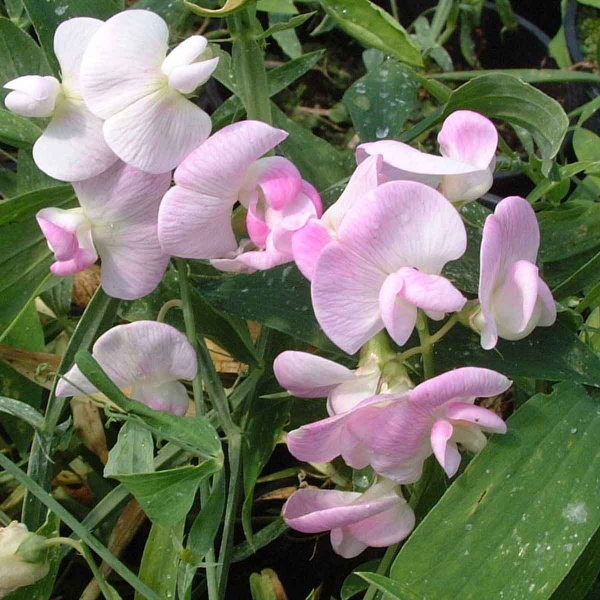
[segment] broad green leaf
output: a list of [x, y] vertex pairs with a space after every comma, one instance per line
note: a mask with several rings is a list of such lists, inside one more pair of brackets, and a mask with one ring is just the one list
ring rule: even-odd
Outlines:
[[[566, 382], [556, 386], [551, 395], [536, 395], [508, 420], [508, 433], [503, 436], [494, 436], [408, 539], [391, 569], [391, 578], [420, 598], [451, 599], [480, 599], [483, 589], [488, 598], [549, 598], [572, 567], [600, 525], [600, 508], [597, 485], [600, 456], [597, 441], [600, 434], [600, 415], [597, 398], [591, 398], [582, 386]], [[434, 572], [430, 561], [423, 560], [424, 556], [436, 557]]]
[[600, 75], [592, 72], [574, 71], [567, 68], [555, 69], [529, 69], [525, 68], [523, 69], [482, 70], [460, 71], [456, 71], [444, 73], [430, 73], [427, 77], [440, 81], [466, 81], [480, 77], [484, 75], [506, 75], [515, 77], [524, 82], [534, 84], [569, 83], [600, 82]]
[[271, 35], [285, 55], [293, 60], [299, 58], [302, 54], [302, 46], [295, 29], [308, 20], [314, 13], [307, 13], [295, 16], [288, 21], [285, 15], [269, 14], [269, 27], [264, 33], [264, 38]]
[[360, 142], [365, 142], [388, 138], [395, 139], [402, 130], [404, 125], [419, 105], [418, 92], [420, 87], [409, 70], [394, 60], [387, 60], [356, 81], [344, 94], [344, 102], [350, 114], [354, 127], [360, 138]]
[[573, 146], [576, 156], [579, 161], [593, 161], [600, 162], [600, 137], [593, 132], [584, 128], [580, 127], [575, 130], [573, 137]]
[[556, 286], [552, 288], [553, 295], [558, 300], [577, 293], [585, 288], [595, 285], [600, 279], [600, 251], [590, 259], [585, 261], [583, 265], [576, 267], [570, 259], [565, 260], [570, 263], [568, 271], [569, 275]]
[[252, 510], [256, 483], [260, 475], [270, 458], [280, 435], [290, 418], [291, 399], [287, 398], [276, 401], [268, 400], [254, 399], [248, 417], [248, 421], [244, 431], [244, 440], [246, 447], [243, 452], [243, 475], [245, 499], [242, 510], [242, 523], [246, 537], [251, 543], [253, 538], [252, 521]]
[[[310, 70], [324, 55], [323, 49], [314, 52], [308, 53], [267, 72], [267, 80], [269, 88], [269, 96], [271, 97], [286, 89], [294, 82]], [[245, 112], [241, 99], [236, 95], [232, 95], [211, 115], [214, 130], [217, 130], [244, 116]], [[221, 65], [224, 69], [216, 78], [224, 85], [231, 82], [230, 71]]]
[[184, 0], [185, 6], [192, 12], [201, 16], [217, 18], [227, 16], [239, 11], [256, 2], [256, 0], [226, 0], [223, 6], [218, 9], [208, 9], [191, 2]]
[[34, 428], [40, 428], [43, 424], [43, 416], [34, 408], [24, 402], [2, 396], [0, 396], [0, 412], [2, 413], [11, 415], [24, 421]]
[[420, 600], [420, 597], [412, 593], [396, 581], [380, 574], [364, 572], [357, 572], [355, 573], [378, 590], [385, 593], [386, 600]]
[[599, 9], [600, 9], [600, 0], [577, 0], [579, 3]]
[[360, 566], [345, 579], [340, 591], [340, 600], [349, 600], [361, 593], [365, 592], [369, 585], [365, 579], [356, 573], [371, 573], [375, 572], [380, 562], [379, 560], [374, 560], [360, 565]]
[[117, 0], [23, 0], [24, 5], [36, 32], [41, 45], [55, 74], [59, 74], [58, 62], [54, 54], [53, 45], [55, 29], [63, 22], [74, 17], [92, 17], [103, 20], [107, 19], [118, 11], [123, 9], [122, 2]]
[[189, 465], [173, 469], [146, 474], [121, 475], [115, 476], [130, 492], [140, 504], [146, 514], [151, 521], [164, 527], [173, 526], [184, 519], [191, 508], [198, 488], [202, 480], [219, 471], [223, 467], [220, 462], [210, 459], [195, 466]]
[[[282, 19], [274, 19], [272, 14], [269, 21], [270, 25], [269, 28], [259, 35], [259, 39], [265, 39], [279, 32], [284, 32], [291, 29], [297, 28], [311, 18], [316, 12], [312, 12], [310, 13], [304, 13], [291, 18], [288, 20], [285, 16], [281, 15]], [[298, 56], [290, 57], [295, 59], [300, 57]]]
[[18, 187], [17, 176], [15, 172], [4, 166], [0, 166], [0, 197], [6, 199], [15, 196], [18, 192], [17, 193]]
[[549, 168], [550, 161], [555, 157], [561, 146], [569, 124], [568, 118], [559, 103], [542, 92], [512, 76], [496, 73], [478, 77], [464, 84], [451, 94], [444, 111], [445, 116], [457, 110], [467, 109], [480, 112], [489, 117], [500, 119], [521, 127], [530, 132], [541, 153], [542, 158]]
[[[179, 547], [183, 534], [185, 519], [171, 527], [165, 527], [154, 523], [151, 529], [145, 545], [139, 572], [140, 579], [156, 592], [159, 597], [167, 599], [175, 598], [177, 586], [177, 574], [179, 563]], [[145, 600], [144, 596], [136, 591], [135, 600]]]
[[0, 142], [19, 148], [30, 148], [41, 134], [42, 130], [30, 120], [12, 113], [4, 108], [0, 108]]
[[[326, 141], [313, 134], [290, 119], [274, 105], [272, 105], [274, 125], [289, 132], [289, 137], [279, 146], [285, 155], [296, 165], [307, 180], [320, 190], [324, 190], [350, 175], [355, 165], [355, 160], [352, 153], [338, 150]], [[307, 153], [307, 148], [312, 149]]]
[[156, 436], [173, 442], [194, 455], [206, 457], [213, 457], [222, 462], [222, 453], [221, 444], [216, 431], [208, 419], [200, 416], [191, 419], [174, 415], [168, 412], [154, 410], [141, 403], [126, 397], [123, 393], [107, 376], [89, 352], [81, 351], [76, 354], [76, 363], [89, 381], [127, 414], [114, 412], [112, 416], [116, 419], [129, 419], [149, 430]]
[[391, 55], [408, 64], [416, 66], [422, 66], [422, 60], [420, 51], [404, 28], [390, 15], [381, 8], [368, 0], [319, 0], [328, 15], [332, 17], [340, 27], [350, 35], [367, 46], [379, 49], [387, 55]]
[[529, 377], [542, 380], [555, 381], [569, 380], [584, 384], [600, 387], [600, 358], [563, 325], [558, 323], [550, 327], [538, 327], [525, 339], [513, 342], [500, 340], [495, 350], [486, 351], [481, 348], [479, 337], [476, 333], [458, 326], [435, 346], [435, 362], [437, 371], [441, 373], [450, 369], [467, 365], [490, 368], [501, 372], [510, 377]]
[[[8, 81], [24, 75], [46, 75], [51, 72], [43, 52], [29, 35], [9, 19], [0, 18], [0, 88]], [[9, 90], [2, 90], [3, 97]]]
[[59, 278], [59, 282], [48, 290], [41, 293], [40, 296], [44, 303], [59, 317], [69, 315], [71, 311], [71, 306], [73, 294], [74, 278], [72, 277]]
[[21, 221], [34, 218], [37, 212], [43, 208], [54, 206], [63, 208], [66, 202], [75, 201], [75, 194], [71, 185], [62, 185], [34, 191], [25, 193], [0, 203], [0, 226], [4, 226], [17, 221]]
[[[257, 321], [277, 330], [324, 349], [332, 350], [334, 347], [322, 332], [315, 318], [310, 297], [310, 284], [301, 274], [296, 267], [290, 264], [265, 271], [260, 271], [251, 275], [240, 275], [218, 278], [206, 278], [195, 282], [197, 291], [216, 309], [245, 319]], [[269, 302], [265, 303], [265, 294], [268, 294]]]
[[31, 149], [20, 149], [18, 156], [18, 164], [17, 168], [18, 182], [18, 194], [21, 195], [32, 191], [44, 189], [57, 186], [65, 186], [64, 182], [52, 178], [38, 168], [33, 158]]
[[292, 0], [258, 0], [257, 5], [257, 10], [259, 11], [276, 13], [281, 14], [289, 14], [291, 15], [298, 14], [298, 10], [295, 6]]
[[125, 422], [119, 432], [117, 441], [109, 452], [108, 461], [104, 469], [104, 477], [116, 477], [121, 474], [125, 475], [154, 472], [154, 444], [152, 433], [134, 422]]
[[259, 550], [274, 541], [289, 529], [282, 517], [279, 517], [254, 535], [252, 545], [247, 541], [245, 541], [235, 547], [232, 554], [232, 562], [239, 562], [255, 554]]

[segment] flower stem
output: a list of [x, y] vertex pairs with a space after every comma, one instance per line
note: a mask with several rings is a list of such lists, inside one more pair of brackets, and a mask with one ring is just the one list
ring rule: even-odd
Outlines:
[[422, 354], [429, 348], [439, 341], [460, 321], [458, 313], [450, 318], [435, 334], [429, 336], [424, 344], [420, 334], [421, 345], [410, 349], [400, 355], [400, 359], [402, 362], [411, 357], [418, 354]]
[[423, 376], [425, 380], [432, 378], [434, 375], [434, 366], [433, 347], [434, 345], [431, 341], [431, 337], [429, 332], [428, 319], [426, 315], [422, 312], [419, 312], [419, 316], [417, 322], [417, 327], [420, 344], [422, 348], [422, 352]]
[[[182, 259], [176, 258], [179, 277], [181, 301], [179, 305], [183, 312], [187, 338], [194, 349], [200, 364], [200, 350], [192, 302], [186, 262]], [[209, 600], [216, 600], [218, 596], [218, 577], [215, 562], [215, 552], [212, 544], [206, 555], [206, 576]], [[192, 382], [194, 401], [197, 415], [204, 415], [206, 411], [202, 383], [201, 366], [199, 363], [197, 373]], [[203, 480], [200, 485], [201, 507], [205, 507], [209, 500], [210, 494], [209, 480]]]
[[[399, 549], [400, 544], [395, 544], [389, 547], [388, 547], [376, 571], [377, 574], [382, 575], [386, 575], [387, 572]], [[368, 589], [365, 595], [363, 600], [373, 600], [378, 590], [372, 583]]]

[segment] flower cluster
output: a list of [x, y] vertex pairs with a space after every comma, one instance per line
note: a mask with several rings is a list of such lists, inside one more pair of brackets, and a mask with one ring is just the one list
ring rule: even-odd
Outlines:
[[[37, 220], [55, 256], [52, 273], [65, 276], [80, 272], [101, 258], [103, 287], [110, 296], [132, 300], [150, 293], [161, 281], [171, 256], [206, 260], [222, 271], [255, 272], [293, 261], [310, 281], [314, 313], [325, 334], [347, 354], [354, 354], [377, 336], [389, 336], [400, 348], [408, 343], [417, 325], [428, 318], [439, 322], [452, 312], [480, 333], [483, 349], [494, 348], [499, 337], [514, 341], [556, 320], [555, 303], [536, 266], [540, 234], [534, 211], [524, 198], [506, 197], [486, 220], [481, 247], [479, 300], [469, 300], [444, 273], [445, 265], [465, 254], [468, 238], [459, 207], [486, 194], [492, 183], [498, 136], [492, 121], [472, 111], [455, 111], [445, 120], [438, 137], [440, 156], [427, 154], [401, 142], [384, 140], [357, 147], [357, 166], [340, 198], [324, 212], [319, 193], [288, 159], [272, 154], [288, 133], [251, 119], [230, 125], [211, 135], [211, 119], [189, 97], [218, 66], [203, 36], [192, 36], [168, 52], [168, 28], [162, 19], [149, 11], [127, 10], [104, 22], [85, 18], [68, 20], [57, 29], [54, 44], [63, 79], [30, 75], [7, 83], [6, 107], [22, 116], [51, 118], [34, 148], [35, 163], [50, 176], [72, 182], [80, 205], [70, 210], [47, 208], [38, 212]], [[506, 391], [512, 382], [498, 372], [472, 367], [459, 368], [413, 386], [398, 355], [390, 350], [383, 355], [364, 353], [356, 371], [308, 353], [283, 352], [273, 367], [280, 384], [297, 397], [327, 397], [328, 418], [291, 432], [287, 438], [291, 454], [306, 462], [326, 462], [341, 456], [352, 469], [372, 468], [377, 479], [365, 493], [301, 488], [284, 506], [284, 516], [291, 528], [310, 533], [330, 531], [333, 547], [345, 557], [355, 556], [368, 546], [388, 546], [407, 537], [416, 520], [399, 487], [419, 481], [425, 460], [433, 455], [451, 478], [461, 463], [460, 447], [476, 452], [486, 444], [485, 432], [505, 433], [506, 425], [496, 413], [475, 404], [476, 399], [496, 396]], [[183, 335], [165, 324], [144, 321], [112, 328], [95, 343], [94, 356], [117, 385], [148, 406], [183, 416], [190, 400], [180, 379], [195, 378], [197, 366], [194, 351]], [[68, 396], [96, 391], [75, 366], [58, 385], [57, 395]]]

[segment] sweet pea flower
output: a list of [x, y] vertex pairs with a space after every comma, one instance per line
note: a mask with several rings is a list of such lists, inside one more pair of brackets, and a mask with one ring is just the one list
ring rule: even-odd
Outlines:
[[325, 247], [333, 240], [337, 239], [344, 220], [353, 207], [365, 199], [370, 191], [388, 180], [382, 174], [383, 161], [381, 156], [376, 155], [367, 158], [355, 169], [344, 191], [336, 202], [326, 210], [320, 219], [312, 219], [293, 237], [292, 244], [293, 257], [299, 269], [307, 279], [312, 280], [317, 261]]
[[128, 300], [139, 298], [153, 291], [161, 280], [168, 264], [169, 257], [162, 252], [157, 237], [157, 219], [159, 204], [170, 183], [170, 174], [156, 175], [146, 174], [119, 161], [99, 176], [73, 184], [81, 206], [73, 209], [48, 208], [40, 210], [36, 216], [39, 225], [48, 242], [49, 247], [54, 253], [56, 262], [51, 266], [52, 273], [59, 276], [68, 276], [82, 271], [94, 264], [99, 256], [102, 260], [102, 287], [110, 296]]
[[379, 154], [383, 156], [385, 166], [384, 173], [390, 180], [407, 180], [418, 181], [437, 189], [451, 202], [467, 202], [479, 198], [489, 190], [492, 184], [498, 138], [497, 130], [491, 121], [476, 112], [461, 110], [453, 113], [446, 118], [438, 136], [441, 156], [430, 155], [401, 142], [390, 140], [383, 140], [360, 145], [357, 149], [357, 160], [361, 162], [371, 155]]
[[[170, 412], [176, 415], [185, 415], [190, 402], [186, 388], [178, 379], [192, 380], [197, 374], [197, 358], [194, 350], [184, 334], [169, 325], [152, 321], [139, 321], [128, 324], [115, 326], [98, 338], [93, 347], [92, 355], [110, 379], [120, 388], [127, 391], [130, 397], [154, 409]], [[58, 397], [80, 396], [84, 393], [91, 394], [98, 391], [81, 372], [77, 366], [73, 366], [57, 384], [56, 393]]]
[[91, 39], [84, 55], [81, 67], [81, 77], [86, 105], [98, 117], [104, 120], [103, 132], [107, 144], [121, 160], [146, 172], [158, 174], [170, 171], [209, 136], [211, 128], [211, 117], [185, 97], [209, 79], [218, 62], [218, 58], [212, 58], [205, 38], [197, 35], [189, 37], [168, 54], [169, 27], [160, 16], [145, 10], [128, 10], [117, 14], [105, 22]]
[[481, 332], [481, 344], [484, 349], [495, 348], [499, 337], [509, 340], [519, 340], [530, 334], [536, 326], [550, 326], [556, 321], [556, 306], [550, 290], [547, 285], [539, 276], [536, 260], [540, 242], [539, 226], [533, 208], [524, 198], [515, 196], [506, 198], [497, 205], [494, 214], [487, 217], [483, 231], [480, 258], [479, 298], [481, 309], [473, 319], [474, 324]]
[[49, 564], [46, 560], [46, 552], [44, 546], [46, 539], [28, 531], [27, 525], [13, 521], [6, 527], [0, 527], [0, 598], [4, 598], [19, 588], [30, 585], [45, 577], [49, 570]]
[[460, 257], [466, 250], [466, 232], [458, 212], [440, 193], [422, 184], [414, 182], [388, 182], [371, 191], [366, 200], [347, 214], [335, 240], [326, 245], [317, 262], [312, 283], [312, 300], [316, 316], [322, 328], [331, 340], [351, 355], [384, 327], [398, 345], [406, 344], [415, 326], [418, 308], [424, 310], [431, 318], [440, 319], [448, 312], [460, 311], [467, 299], [446, 279], [440, 275], [445, 264]]
[[[261, 157], [287, 137], [287, 133], [263, 123], [249, 120], [234, 124], [224, 128], [209, 138], [205, 143], [186, 158], [176, 170], [174, 178], [176, 185], [164, 196], [159, 215], [159, 237], [163, 250], [169, 254], [186, 258], [212, 259], [215, 266], [223, 270], [247, 271], [267, 269], [292, 260], [291, 246], [292, 238], [312, 217], [320, 216], [322, 211], [320, 197], [314, 188], [303, 180], [297, 168], [287, 159], [280, 157]], [[246, 223], [250, 239], [239, 247], [232, 227], [232, 211], [237, 202], [248, 209]]]
[[327, 410], [330, 415], [342, 414], [357, 406], [362, 400], [374, 396], [381, 385], [381, 393], [389, 394], [398, 393], [409, 389], [410, 383], [406, 377], [400, 377], [388, 382], [382, 380], [382, 372], [377, 361], [372, 358], [353, 370], [327, 359], [309, 353], [294, 351], [285, 351], [276, 358], [273, 365], [275, 375], [279, 383], [294, 396], [301, 398], [327, 398]]
[[485, 368], [466, 367], [454, 370], [423, 382], [415, 388], [397, 396], [379, 395], [365, 400], [352, 410], [302, 427], [288, 434], [288, 448], [297, 459], [309, 462], [328, 462], [341, 455], [349, 466], [358, 469], [371, 465], [377, 473], [402, 484], [414, 483], [421, 477], [424, 461], [433, 453], [450, 478], [457, 472], [461, 458], [456, 444], [476, 453], [486, 445], [486, 438], [482, 431], [506, 433], [506, 426], [503, 420], [490, 410], [474, 405], [475, 398], [495, 396], [507, 390], [512, 383], [505, 376]]
[[306, 533], [316, 533], [331, 531], [330, 538], [334, 551], [345, 558], [352, 558], [358, 555], [368, 547], [385, 547], [398, 543], [409, 535], [415, 524], [414, 513], [395, 484], [391, 482], [381, 482], [374, 485], [364, 493], [306, 488], [296, 491], [285, 503], [282, 513], [285, 521], [292, 529]]
[[3, 87], [12, 90], [5, 99], [6, 108], [24, 117], [51, 117], [49, 124], [33, 146], [33, 157], [38, 167], [47, 174], [57, 179], [67, 181], [79, 181], [101, 174], [118, 159], [105, 142], [102, 130], [102, 120], [90, 112], [84, 104], [80, 78], [80, 67], [83, 54], [91, 36], [103, 25], [101, 20], [81, 17], [69, 20], [60, 24], [56, 31], [54, 39], [54, 50], [60, 65], [62, 82], [50, 76], [27, 75], [8, 82]]

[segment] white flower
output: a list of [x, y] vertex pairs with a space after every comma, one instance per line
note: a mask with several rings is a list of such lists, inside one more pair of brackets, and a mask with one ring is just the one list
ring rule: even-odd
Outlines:
[[54, 50], [60, 65], [62, 82], [51, 76], [27, 75], [5, 83], [4, 88], [12, 90], [5, 99], [5, 105], [11, 111], [24, 117], [52, 117], [51, 121], [33, 148], [33, 157], [38, 167], [52, 177], [66, 181], [79, 181], [98, 175], [114, 163], [117, 159], [104, 140], [102, 129], [102, 120], [88, 111], [83, 101], [79, 75], [82, 55], [91, 37], [102, 25], [102, 21], [90, 18], [75, 18], [63, 23], [57, 28], [54, 39]]
[[[0, 527], [0, 598], [4, 598], [20, 587], [31, 585], [46, 575], [49, 569], [49, 565], [45, 561], [41, 562], [32, 559], [33, 555], [38, 554], [39, 542], [43, 543], [45, 539], [30, 532], [24, 524], [13, 521], [6, 527]], [[26, 542], [29, 547], [27, 552], [23, 552], [23, 546]]]
[[218, 58], [211, 58], [206, 39], [201, 36], [192, 36], [180, 44], [167, 56], [169, 33], [167, 24], [156, 14], [143, 10], [129, 10], [113, 16], [95, 33], [84, 55], [81, 72], [84, 98], [87, 106], [94, 114], [105, 120], [103, 129], [106, 142], [123, 161], [144, 171], [157, 174], [167, 172], [175, 167], [209, 136], [211, 128], [211, 117], [185, 97], [207, 81], [217, 65]]

